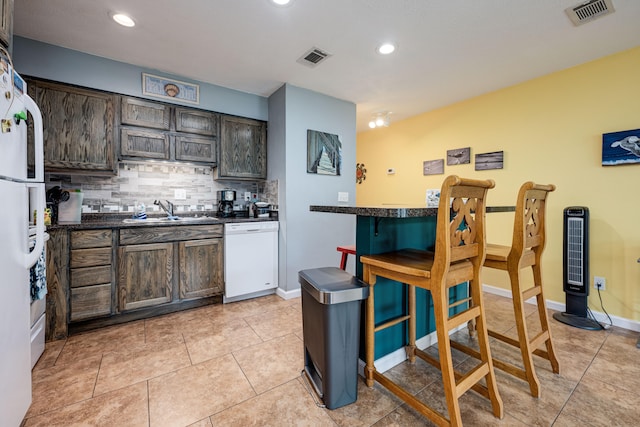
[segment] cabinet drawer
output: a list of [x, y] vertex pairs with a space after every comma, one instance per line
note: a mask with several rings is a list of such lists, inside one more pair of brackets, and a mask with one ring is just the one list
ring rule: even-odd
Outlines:
[[160, 243], [187, 240], [205, 239], [223, 237], [223, 225], [200, 225], [198, 226], [179, 226], [157, 227], [146, 227], [123, 229], [120, 232], [120, 245], [124, 245], [154, 243]]
[[210, 136], [214, 136], [218, 134], [218, 127], [219, 119], [217, 114], [185, 108], [176, 108], [176, 131], [180, 132], [193, 133]]
[[129, 97], [122, 97], [121, 104], [121, 123], [124, 124], [154, 128], [158, 129], [169, 130], [170, 116], [170, 107], [166, 105]]
[[111, 247], [112, 243], [112, 229], [104, 229], [102, 230], [95, 230], [75, 231], [71, 233], [71, 249], [93, 248], [104, 247]]
[[212, 163], [216, 161], [216, 139], [212, 138], [193, 136], [176, 136], [175, 141], [176, 147], [176, 160], [192, 161]]
[[71, 269], [71, 287], [73, 288], [100, 284], [111, 283], [112, 279], [112, 266], [108, 265], [103, 266]]
[[82, 320], [111, 314], [111, 284], [101, 284], [103, 285], [90, 286], [71, 289], [71, 307], [70, 320], [75, 321]]
[[76, 249], [71, 251], [70, 268], [87, 267], [109, 265], [112, 263], [112, 247], [104, 247], [106, 248]]
[[167, 160], [170, 156], [170, 141], [168, 133], [150, 131], [122, 128], [121, 130], [120, 151], [122, 156], [145, 157], [143, 158], [163, 159]]

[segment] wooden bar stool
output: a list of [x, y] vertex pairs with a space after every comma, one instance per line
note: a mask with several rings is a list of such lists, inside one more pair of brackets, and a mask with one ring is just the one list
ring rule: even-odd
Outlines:
[[[448, 176], [443, 183], [437, 218], [435, 252], [411, 249], [359, 257], [364, 267], [363, 279], [370, 287], [370, 293], [366, 303], [366, 360], [365, 373], [367, 385], [371, 387], [377, 381], [436, 424], [458, 426], [462, 424], [458, 398], [471, 388], [490, 400], [494, 416], [503, 418], [503, 404], [497, 389], [489, 346], [482, 301], [480, 274], [485, 255], [485, 200], [488, 189], [495, 187], [492, 180], [481, 181]], [[403, 321], [408, 321], [408, 344], [406, 349], [409, 360], [413, 362], [417, 356], [441, 370], [449, 418], [420, 400], [403, 388], [377, 371], [374, 365], [374, 349], [375, 333]], [[374, 289], [378, 275], [408, 285], [408, 314], [376, 326], [374, 316]], [[433, 301], [439, 357], [435, 359], [416, 347], [416, 327], [415, 286], [430, 290]], [[453, 366], [449, 331], [467, 323], [471, 318], [476, 320], [479, 347], [478, 364], [465, 374], [454, 370]], [[449, 288], [469, 280], [472, 295], [467, 299], [449, 304]], [[460, 312], [451, 316], [452, 308]]]
[[355, 255], [356, 253], [356, 246], [354, 245], [350, 245], [346, 246], [338, 246], [336, 250], [342, 253], [340, 265], [340, 269], [345, 270], [347, 262], [347, 258], [349, 254]]
[[[509, 272], [515, 317], [518, 335], [518, 340], [490, 330], [489, 335], [520, 349], [525, 369], [494, 359], [494, 366], [528, 382], [532, 396], [540, 397], [540, 384], [535, 371], [532, 353], [550, 361], [553, 373], [559, 373], [559, 364], [554, 352], [542, 285], [541, 258], [545, 245], [545, 211], [547, 194], [555, 190], [555, 185], [539, 185], [532, 182], [526, 182], [520, 188], [516, 206], [512, 245], [508, 246], [488, 244], [484, 266]], [[525, 300], [536, 297], [538, 315], [542, 332], [530, 338], [527, 329], [524, 308]], [[535, 284], [527, 289], [523, 289], [520, 279], [520, 270], [531, 267]], [[546, 351], [539, 348], [543, 343], [546, 347]]]

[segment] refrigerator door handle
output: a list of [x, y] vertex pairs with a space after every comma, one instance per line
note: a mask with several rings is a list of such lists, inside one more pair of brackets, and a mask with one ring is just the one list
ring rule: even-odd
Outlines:
[[27, 268], [31, 268], [38, 260], [42, 252], [44, 244], [44, 233], [45, 229], [44, 222], [45, 196], [45, 187], [44, 183], [25, 183], [27, 189], [34, 189], [36, 192], [36, 207], [38, 220], [36, 222], [36, 234], [35, 245], [32, 251], [24, 256], [24, 266]]
[[34, 142], [35, 177], [27, 180], [26, 187], [36, 190], [36, 207], [37, 213], [40, 220], [36, 222], [36, 236], [35, 245], [33, 249], [30, 253], [25, 255], [24, 264], [26, 268], [30, 268], [38, 261], [44, 245], [44, 221], [45, 199], [44, 172], [43, 121], [41, 112], [34, 100], [25, 93], [23, 99], [25, 107], [31, 114], [33, 118]]
[[24, 104], [26, 108], [31, 114], [33, 118], [34, 138], [35, 169], [35, 178], [28, 179], [28, 181], [44, 183], [44, 159], [43, 136], [43, 119], [39, 108], [32, 98], [25, 93], [24, 95]]

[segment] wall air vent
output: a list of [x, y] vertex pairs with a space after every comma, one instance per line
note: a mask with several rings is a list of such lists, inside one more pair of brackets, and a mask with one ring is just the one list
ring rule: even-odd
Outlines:
[[309, 50], [305, 53], [299, 58], [298, 58], [297, 62], [310, 67], [315, 67], [326, 59], [332, 55], [318, 48], [314, 47]]
[[614, 12], [615, 10], [612, 3], [612, 0], [591, 0], [583, 4], [565, 9], [565, 11], [575, 26], [578, 26]]

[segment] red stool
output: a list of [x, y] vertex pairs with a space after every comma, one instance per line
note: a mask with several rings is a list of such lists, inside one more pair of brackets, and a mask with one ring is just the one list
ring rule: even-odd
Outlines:
[[354, 245], [350, 245], [346, 246], [338, 246], [336, 250], [342, 253], [340, 267], [342, 270], [346, 270], [347, 258], [349, 254], [355, 255], [356, 253], [356, 246]]

